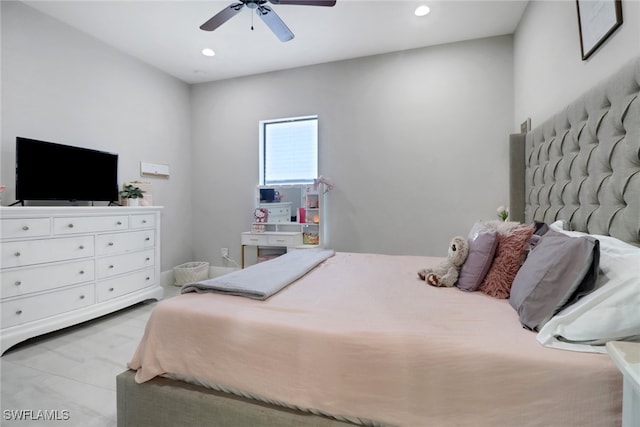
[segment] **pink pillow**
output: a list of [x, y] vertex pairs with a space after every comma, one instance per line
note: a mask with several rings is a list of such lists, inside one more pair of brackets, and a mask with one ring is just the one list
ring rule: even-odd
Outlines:
[[472, 228], [468, 237], [469, 249], [467, 258], [460, 271], [460, 274], [456, 285], [459, 289], [467, 291], [476, 291], [487, 273], [492, 263], [498, 242], [497, 237], [497, 231], [484, 225], [482, 222], [477, 222]]
[[480, 285], [479, 290], [491, 296], [502, 299], [508, 298], [513, 281], [521, 265], [529, 240], [533, 234], [534, 228], [534, 224], [521, 224], [514, 222], [489, 221], [485, 224], [495, 229], [498, 235], [498, 244], [495, 253], [494, 259], [484, 279]]

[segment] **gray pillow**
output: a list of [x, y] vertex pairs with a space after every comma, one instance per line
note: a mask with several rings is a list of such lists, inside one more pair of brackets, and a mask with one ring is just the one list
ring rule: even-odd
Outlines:
[[472, 228], [468, 237], [469, 248], [467, 258], [460, 271], [459, 277], [456, 285], [459, 289], [467, 291], [475, 291], [479, 286], [485, 277], [492, 263], [498, 242], [497, 237], [497, 232], [484, 226], [483, 222], [477, 222]]
[[598, 273], [599, 259], [599, 241], [591, 236], [571, 237], [551, 230], [543, 235], [541, 241], [531, 252], [515, 277], [511, 290], [509, 302], [518, 313], [523, 326], [532, 330], [538, 330], [558, 312], [583, 296], [594, 290]]

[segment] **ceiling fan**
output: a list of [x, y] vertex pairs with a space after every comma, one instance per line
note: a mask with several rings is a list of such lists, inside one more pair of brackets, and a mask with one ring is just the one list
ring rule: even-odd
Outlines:
[[291, 31], [276, 13], [267, 3], [287, 5], [327, 6], [330, 7], [336, 5], [336, 0], [240, 0], [240, 2], [232, 4], [224, 9], [200, 26], [200, 30], [211, 31], [216, 29], [241, 11], [245, 6], [250, 9], [255, 9], [256, 13], [282, 42], [288, 41], [294, 38], [294, 34]]

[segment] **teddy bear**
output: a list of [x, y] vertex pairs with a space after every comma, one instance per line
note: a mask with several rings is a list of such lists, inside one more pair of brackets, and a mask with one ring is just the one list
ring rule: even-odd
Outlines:
[[428, 268], [418, 271], [418, 275], [421, 280], [425, 280], [429, 284], [438, 287], [453, 287], [458, 278], [460, 269], [466, 260], [468, 253], [468, 242], [466, 238], [460, 236], [456, 236], [450, 242], [448, 250], [448, 257], [438, 265], [432, 268]]

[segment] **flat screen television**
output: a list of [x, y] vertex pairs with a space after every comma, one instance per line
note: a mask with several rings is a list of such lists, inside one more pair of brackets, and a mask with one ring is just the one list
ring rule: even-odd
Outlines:
[[20, 137], [16, 137], [16, 199], [23, 202], [29, 200], [92, 201], [102, 201], [113, 202], [118, 200], [118, 155], [114, 153], [48, 142]]

